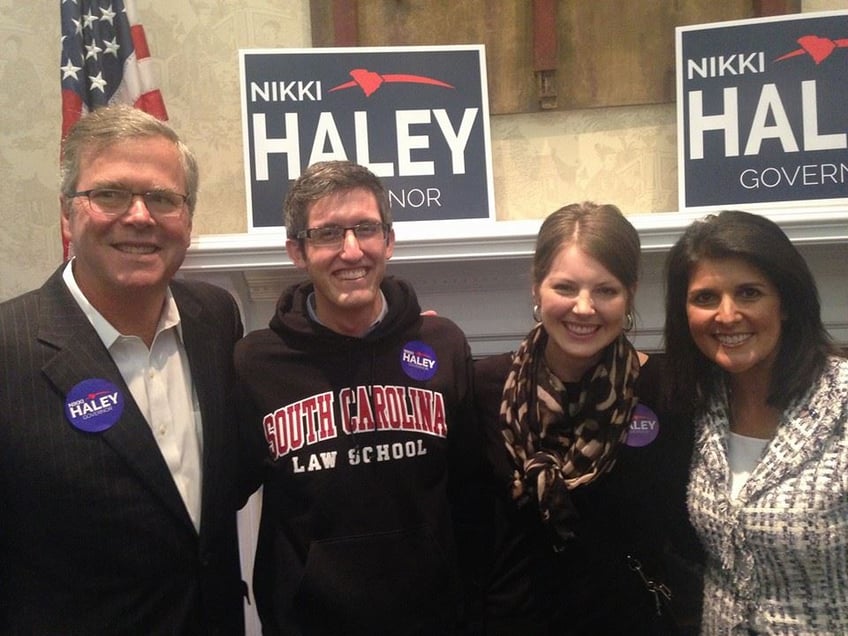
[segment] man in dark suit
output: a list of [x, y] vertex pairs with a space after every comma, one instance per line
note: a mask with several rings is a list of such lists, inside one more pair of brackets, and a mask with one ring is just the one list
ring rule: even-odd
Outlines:
[[84, 116], [64, 141], [61, 227], [75, 257], [56, 271], [42, 288], [0, 304], [0, 634], [239, 634], [244, 632], [243, 600], [236, 527], [234, 428], [231, 415], [232, 349], [243, 330], [237, 307], [229, 293], [208, 284], [172, 281], [189, 244], [198, 181], [197, 160], [168, 125], [129, 107], [108, 107]]

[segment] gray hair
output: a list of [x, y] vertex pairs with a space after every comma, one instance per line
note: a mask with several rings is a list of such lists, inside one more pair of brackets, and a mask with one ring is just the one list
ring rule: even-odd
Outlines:
[[161, 137], [173, 142], [178, 151], [181, 164], [185, 174], [187, 205], [190, 215], [193, 215], [197, 200], [199, 181], [199, 171], [196, 156], [181, 140], [173, 128], [166, 123], [145, 112], [127, 105], [114, 105], [96, 109], [85, 115], [73, 126], [63, 141], [61, 168], [60, 193], [66, 197], [75, 192], [79, 178], [83, 153], [89, 150], [100, 152], [125, 139]]

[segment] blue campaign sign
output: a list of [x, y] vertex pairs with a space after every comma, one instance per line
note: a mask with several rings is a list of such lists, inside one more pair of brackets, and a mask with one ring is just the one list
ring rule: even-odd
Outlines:
[[240, 50], [241, 84], [248, 218], [249, 229], [283, 227], [282, 205], [290, 184], [309, 164], [326, 160], [351, 160], [366, 166], [381, 178], [389, 191], [394, 221], [494, 220], [494, 213], [485, 58], [483, 46], [450, 46], [442, 47], [408, 47]]
[[676, 32], [679, 181], [680, 209], [788, 203], [837, 203], [848, 196], [848, 12], [829, 12], [681, 27]]

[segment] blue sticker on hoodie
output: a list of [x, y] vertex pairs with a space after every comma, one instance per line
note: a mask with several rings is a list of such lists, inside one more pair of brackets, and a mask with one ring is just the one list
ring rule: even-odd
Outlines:
[[434, 350], [428, 345], [419, 341], [411, 341], [404, 346], [401, 353], [401, 365], [404, 371], [410, 378], [421, 381], [426, 381], [434, 376], [438, 367], [438, 362]]

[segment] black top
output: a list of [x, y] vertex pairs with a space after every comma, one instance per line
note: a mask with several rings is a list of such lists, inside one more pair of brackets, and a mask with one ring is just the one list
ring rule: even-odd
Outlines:
[[[580, 516], [576, 529], [577, 537], [558, 552], [553, 551], [553, 530], [543, 524], [533, 501], [519, 509], [509, 495], [512, 467], [502, 438], [499, 414], [503, 385], [510, 368], [511, 353], [478, 361], [475, 365], [475, 403], [487, 436], [492, 476], [494, 517], [488, 542], [492, 565], [485, 587], [485, 633], [490, 634], [583, 634], [595, 636], [606, 634], [660, 634], [695, 633], [700, 609], [699, 545], [686, 516], [685, 497], [693, 438], [691, 419], [661, 407], [659, 388], [662, 371], [662, 356], [652, 356], [642, 368], [636, 387], [640, 402], [625, 444], [620, 447], [613, 471], [570, 493]], [[640, 568], [646, 580], [669, 587], [673, 600], [662, 603], [662, 616], [657, 616], [657, 596], [634, 568]]]

